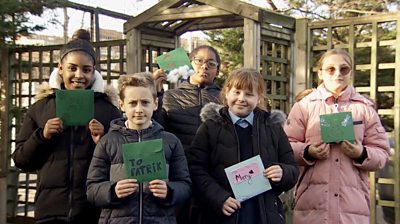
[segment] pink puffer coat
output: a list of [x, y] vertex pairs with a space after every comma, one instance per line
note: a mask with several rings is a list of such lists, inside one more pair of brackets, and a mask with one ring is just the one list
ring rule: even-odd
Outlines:
[[[349, 86], [337, 99], [321, 84], [315, 91], [293, 106], [285, 126], [285, 131], [290, 141], [299, 165], [310, 166], [297, 190], [296, 205], [294, 212], [294, 224], [321, 224], [325, 223], [340, 224], [365, 224], [369, 223], [370, 208], [368, 171], [374, 171], [383, 168], [388, 160], [390, 147], [384, 129], [381, 124], [379, 117], [373, 107], [371, 102], [356, 92], [354, 88]], [[322, 143], [319, 115], [324, 114], [330, 114], [335, 112], [335, 100], [338, 105], [337, 112], [343, 112], [348, 111], [352, 112], [356, 142], [362, 144], [367, 152], [367, 157], [362, 163], [358, 163], [341, 152], [338, 144], [329, 144], [330, 152], [328, 159], [311, 161], [303, 159], [304, 150], [308, 145]]]

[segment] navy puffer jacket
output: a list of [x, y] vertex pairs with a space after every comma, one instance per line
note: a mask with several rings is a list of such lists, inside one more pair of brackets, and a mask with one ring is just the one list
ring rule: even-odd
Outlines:
[[[155, 122], [149, 128], [138, 131], [126, 128], [125, 123], [125, 118], [115, 120], [111, 123], [110, 132], [103, 137], [96, 147], [92, 162], [89, 169], [87, 181], [87, 190], [88, 200], [98, 206], [103, 208], [100, 217], [99, 223], [121, 223], [125, 224], [148, 223], [164, 223], [162, 224], [176, 223], [174, 206], [184, 201], [190, 197], [191, 193], [191, 183], [186, 158], [182, 147], [177, 137], [170, 133], [163, 130], [162, 126]], [[168, 178], [167, 182], [168, 192], [167, 198], [163, 200], [154, 197], [147, 187], [146, 183], [141, 184], [140, 190], [122, 199], [117, 198], [115, 192], [115, 186], [118, 181], [126, 178], [122, 153], [122, 144], [161, 138], [163, 141], [163, 147], [167, 165], [168, 173]]]

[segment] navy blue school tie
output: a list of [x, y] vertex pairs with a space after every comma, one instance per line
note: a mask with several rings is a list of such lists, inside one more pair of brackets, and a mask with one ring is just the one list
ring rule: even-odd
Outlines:
[[250, 124], [246, 121], [248, 120], [243, 119], [239, 119], [236, 123], [238, 125], [243, 128], [247, 128], [249, 125]]

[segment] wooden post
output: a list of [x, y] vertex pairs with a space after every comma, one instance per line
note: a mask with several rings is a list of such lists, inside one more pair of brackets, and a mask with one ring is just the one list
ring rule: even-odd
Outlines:
[[127, 42], [126, 48], [127, 52], [127, 74], [131, 74], [133, 73], [140, 72], [141, 68], [140, 69], [141, 61], [141, 52], [142, 54], [141, 47], [141, 37], [140, 39], [141, 34], [140, 30], [135, 29], [131, 29], [127, 34], [126, 38]]
[[253, 68], [257, 70], [261, 69], [260, 68], [260, 35], [260, 24], [250, 19], [244, 18], [244, 52], [244, 67]]
[[9, 135], [9, 102], [10, 99], [9, 94], [9, 77], [8, 70], [9, 72], [8, 65], [8, 48], [0, 48], [0, 52], [1, 66], [1, 79], [3, 83], [3, 89], [5, 93], [6, 98], [4, 102], [4, 111], [1, 112], [1, 122], [0, 129], [1, 127], [0, 158], [0, 223], [6, 223], [7, 215], [7, 183], [8, 163], [9, 165], [8, 159]]
[[95, 41], [98, 42], [100, 41], [100, 35], [99, 14], [97, 10], [94, 13], [94, 20], [95, 36]]
[[394, 209], [395, 213], [394, 222], [396, 223], [400, 223], [400, 187], [398, 183], [400, 182], [400, 129], [399, 131], [400, 125], [400, 14], [398, 14], [397, 21], [396, 42], [394, 46], [396, 47], [395, 64], [395, 78], [394, 83], [395, 87], [394, 106], [394, 130], [395, 152], [393, 157], [394, 163], [394, 178], [393, 176], [395, 182], [394, 187], [394, 197], [395, 205]]
[[307, 63], [307, 43], [308, 35], [307, 37], [308, 29], [307, 25], [308, 19], [306, 18], [302, 18], [300, 19], [296, 19], [295, 46], [294, 44], [294, 72], [292, 73], [292, 77], [290, 77], [291, 83], [291, 88], [292, 90], [290, 99], [293, 100], [294, 96], [295, 96], [302, 91], [308, 88], [307, 83], [307, 76], [308, 72]]
[[63, 31], [64, 43], [67, 43], [68, 41], [68, 26], [69, 20], [67, 7], [64, 7], [63, 10], [64, 16]]

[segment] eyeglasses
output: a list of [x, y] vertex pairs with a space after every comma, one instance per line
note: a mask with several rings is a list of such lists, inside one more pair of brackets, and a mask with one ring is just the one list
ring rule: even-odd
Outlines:
[[218, 64], [218, 62], [214, 60], [207, 60], [199, 58], [196, 58], [196, 56], [193, 60], [195, 64], [199, 65], [203, 65], [203, 64], [207, 63], [207, 66], [210, 68], [217, 68]]
[[345, 75], [349, 73], [352, 69], [351, 67], [347, 66], [342, 66], [338, 68], [339, 67], [330, 66], [328, 67], [320, 70], [323, 70], [329, 74], [330, 75], [334, 75], [337, 70], [338, 70], [340, 74]]

